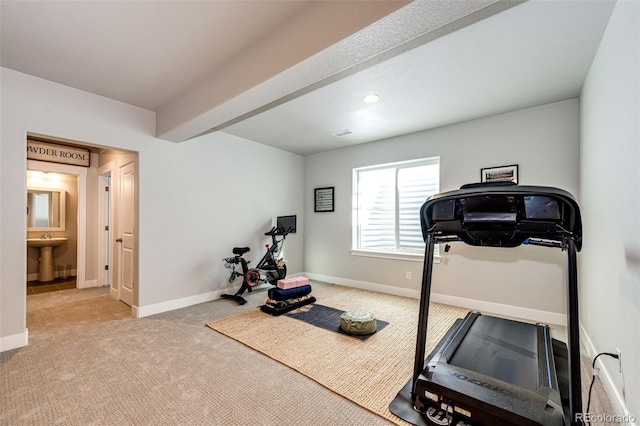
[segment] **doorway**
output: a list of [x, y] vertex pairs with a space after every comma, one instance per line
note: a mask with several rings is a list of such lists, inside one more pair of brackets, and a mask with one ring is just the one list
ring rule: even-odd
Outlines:
[[78, 177], [72, 174], [58, 173], [31, 169], [27, 173], [27, 294], [37, 294], [77, 287], [77, 247]]
[[[65, 140], [64, 145], [80, 148], [89, 149], [91, 158], [89, 167], [78, 166], [33, 160], [27, 160], [27, 170], [39, 170], [43, 173], [62, 173], [77, 177], [77, 243], [76, 280], [75, 287], [79, 289], [94, 287], [108, 286], [113, 297], [124, 302], [130, 306], [134, 306], [137, 299], [137, 253], [136, 249], [137, 229], [137, 153], [103, 148], [84, 144], [70, 143]], [[124, 236], [128, 241], [124, 255], [117, 241]], [[60, 144], [59, 140], [37, 138], [41, 142]], [[127, 210], [126, 220], [122, 221], [123, 205]], [[123, 190], [128, 201], [123, 203]], [[66, 283], [64, 288], [69, 288], [70, 284]], [[122, 170], [128, 171], [123, 175]]]
[[[76, 288], [83, 288], [96, 285], [86, 280], [86, 235], [87, 228], [86, 223], [87, 219], [86, 208], [87, 169], [82, 167], [32, 160], [27, 160], [27, 188], [36, 187], [62, 188], [65, 193], [71, 195], [65, 197], [65, 206], [72, 206], [67, 215], [65, 207], [65, 223], [61, 226], [41, 228], [27, 228], [27, 237], [36, 238], [65, 237], [69, 239], [68, 247], [54, 248], [55, 250], [66, 249], [75, 252], [75, 256], [71, 257], [63, 255], [61, 260], [64, 270], [55, 269], [55, 278], [68, 277], [72, 275], [76, 277]], [[28, 279], [32, 278], [32, 271], [28, 271]], [[67, 274], [67, 267], [73, 268]], [[40, 257], [35, 252], [36, 260]], [[28, 251], [34, 251], [30, 247]]]

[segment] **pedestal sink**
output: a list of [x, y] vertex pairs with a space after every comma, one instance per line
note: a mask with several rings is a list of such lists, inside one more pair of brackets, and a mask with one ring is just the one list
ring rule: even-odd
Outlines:
[[27, 245], [30, 247], [40, 248], [40, 257], [38, 279], [39, 282], [51, 281], [55, 279], [55, 267], [53, 257], [53, 247], [65, 244], [68, 240], [68, 238], [62, 237], [58, 237], [54, 238], [27, 238]]

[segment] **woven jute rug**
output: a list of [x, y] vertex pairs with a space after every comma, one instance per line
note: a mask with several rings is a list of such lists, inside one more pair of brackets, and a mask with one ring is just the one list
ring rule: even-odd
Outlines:
[[[408, 424], [390, 412], [388, 406], [399, 391], [411, 377], [413, 369], [419, 300], [333, 285], [322, 287], [313, 293], [318, 303], [345, 311], [364, 310], [371, 312], [378, 318], [390, 324], [364, 341], [362, 341], [285, 316], [271, 316], [258, 309], [207, 323], [209, 327], [297, 371], [329, 389], [366, 409], [400, 425]], [[430, 304], [426, 353], [430, 352], [457, 318], [464, 317], [468, 310], [439, 304]]]

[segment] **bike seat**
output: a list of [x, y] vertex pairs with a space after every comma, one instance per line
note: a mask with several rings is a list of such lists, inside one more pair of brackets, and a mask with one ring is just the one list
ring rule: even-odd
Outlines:
[[234, 248], [233, 249], [233, 254], [240, 256], [241, 256], [245, 253], [250, 251], [250, 248], [248, 247], [236, 247]]

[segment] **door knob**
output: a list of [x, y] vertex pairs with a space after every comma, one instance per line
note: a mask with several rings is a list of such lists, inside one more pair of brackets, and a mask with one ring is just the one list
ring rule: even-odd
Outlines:
[[119, 238], [115, 240], [116, 242], [121, 243], [123, 241], [122, 238]]

